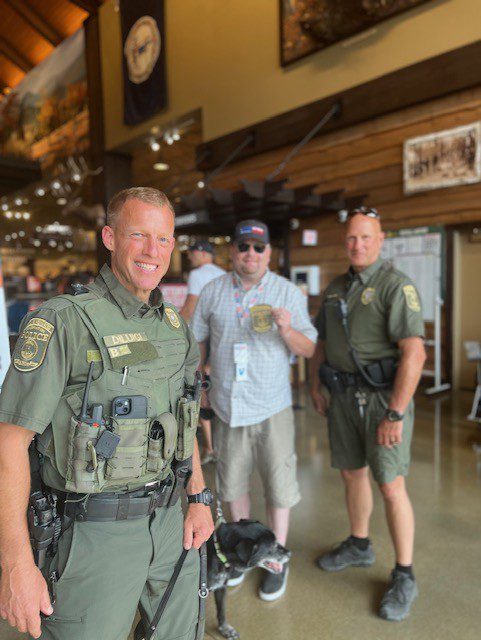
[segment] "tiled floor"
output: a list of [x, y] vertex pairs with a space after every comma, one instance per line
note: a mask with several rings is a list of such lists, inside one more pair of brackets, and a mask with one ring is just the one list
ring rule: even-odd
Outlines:
[[[413, 463], [408, 485], [413, 501], [417, 519], [415, 570], [421, 593], [410, 618], [402, 623], [388, 623], [377, 618], [376, 609], [394, 560], [381, 501], [376, 493], [371, 535], [377, 554], [377, 563], [371, 569], [353, 569], [337, 574], [327, 574], [315, 568], [314, 559], [318, 553], [329, 548], [348, 534], [342, 488], [338, 473], [330, 469], [325, 425], [308, 408], [297, 411], [299, 471], [303, 500], [293, 511], [289, 547], [293, 553], [287, 594], [276, 603], [263, 603], [255, 596], [261, 574], [257, 571], [251, 572], [242, 586], [228, 591], [228, 619], [244, 639], [281, 640], [307, 639], [352, 640], [452, 640], [476, 640], [480, 637], [481, 613], [481, 452], [478, 460], [472, 446], [481, 440], [481, 431], [465, 420], [471, 396], [461, 394], [440, 401], [419, 396], [413, 452]], [[264, 521], [261, 488], [257, 477], [254, 481], [253, 515]], [[208, 601], [207, 637], [217, 639], [213, 600]], [[26, 637], [11, 630], [3, 622], [0, 626], [0, 640], [18, 640]]]

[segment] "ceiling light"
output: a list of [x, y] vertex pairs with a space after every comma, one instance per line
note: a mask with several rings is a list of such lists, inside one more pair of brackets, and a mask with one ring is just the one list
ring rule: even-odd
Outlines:
[[43, 231], [41, 230], [43, 230], [41, 226], [36, 226], [35, 229], [36, 232], [39, 233]]
[[53, 248], [57, 247], [57, 242], [54, 240], [52, 239], [48, 241], [48, 245]]
[[158, 162], [153, 165], [153, 168], [158, 171], [166, 171], [170, 169], [170, 165], [164, 162]]
[[5, 237], [5, 241], [7, 241], [7, 242], [11, 240], [11, 236], [10, 235], [6, 235]]
[[9, 219], [11, 219], [13, 217], [13, 213], [10, 211], [6, 211], [5, 213], [5, 217]]
[[22, 199], [20, 198], [15, 198], [14, 202], [16, 206], [21, 206], [23, 203]]
[[66, 241], [65, 243], [65, 247], [69, 249], [73, 248], [73, 243], [70, 241]]
[[18, 235], [17, 237], [17, 232], [16, 234], [15, 232], [11, 234], [11, 238], [13, 239], [17, 239]]
[[61, 187], [62, 186], [60, 181], [59, 180], [55, 180], [51, 183], [51, 187], [54, 189], [60, 189]]
[[72, 174], [72, 181], [76, 182], [80, 182], [81, 180], [81, 175], [79, 173], [76, 173]]
[[205, 186], [205, 185], [204, 181], [201, 180], [197, 182], [197, 185], [199, 189], [203, 189]]
[[62, 206], [67, 204], [67, 199], [63, 197], [61, 197], [56, 200], [56, 201], [58, 205]]
[[151, 139], [149, 143], [150, 147], [153, 152], [156, 152], [160, 150], [160, 145], [158, 141], [154, 139]]
[[24, 212], [23, 215], [23, 217], [25, 220], [29, 220], [31, 216], [32, 215], [28, 212]]
[[8, 204], [2, 204], [2, 206], [1, 207], [3, 211], [7, 211], [8, 209]]
[[22, 215], [20, 212], [15, 212], [14, 216], [16, 220], [17, 219], [21, 219]]
[[25, 231], [21, 230], [21, 232], [20, 230], [18, 234], [19, 236], [20, 237], [25, 237]]
[[179, 141], [181, 137], [179, 131], [176, 129], [175, 129], [172, 134], [172, 139], [175, 141]]
[[166, 141], [167, 145], [169, 145], [169, 146], [173, 144], [174, 143], [174, 139], [170, 136], [168, 136], [165, 141]]
[[36, 238], [33, 242], [33, 245], [36, 247], [40, 247], [41, 243], [41, 241], [37, 239]]
[[41, 197], [45, 195], [46, 192], [44, 188], [42, 187], [37, 187], [35, 190], [35, 194], [37, 197]]

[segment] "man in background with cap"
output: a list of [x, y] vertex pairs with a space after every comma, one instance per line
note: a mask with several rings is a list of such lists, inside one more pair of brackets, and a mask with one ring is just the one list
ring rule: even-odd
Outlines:
[[224, 274], [226, 272], [214, 263], [214, 249], [212, 244], [206, 240], [198, 240], [189, 247], [188, 254], [188, 258], [193, 268], [189, 274], [187, 283], [188, 287], [188, 292], [186, 300], [180, 312], [185, 321], [189, 322], [193, 314], [203, 287], [212, 280]]
[[[272, 528], [280, 544], [286, 544], [290, 510], [300, 499], [296, 473], [295, 432], [290, 381], [290, 353], [308, 358], [313, 355], [317, 333], [309, 319], [306, 299], [298, 288], [289, 281], [268, 270], [271, 250], [268, 227], [258, 220], [246, 220], [236, 226], [231, 253], [234, 270], [206, 285], [200, 296], [191, 327], [201, 349], [201, 364], [205, 363], [206, 341], [210, 339], [211, 388], [209, 398], [215, 414], [214, 431], [220, 499], [229, 502], [232, 520], [250, 517], [249, 479], [256, 462], [264, 487], [268, 525]], [[261, 599], [272, 602], [284, 594], [287, 578], [287, 567], [272, 566], [278, 573], [266, 572], [259, 593]], [[232, 587], [242, 581], [243, 573], [228, 582]]]
[[[188, 287], [188, 292], [186, 300], [180, 312], [185, 321], [189, 323], [197, 304], [201, 292], [204, 286], [214, 279], [226, 273], [223, 269], [214, 264], [214, 247], [208, 240], [198, 240], [189, 246], [188, 258], [193, 268], [189, 274], [187, 283]], [[212, 410], [207, 408], [201, 408], [200, 413], [200, 423], [202, 431], [202, 438], [203, 446], [201, 454], [201, 463], [205, 464], [213, 460], [215, 456], [212, 439], [211, 420], [212, 415]]]

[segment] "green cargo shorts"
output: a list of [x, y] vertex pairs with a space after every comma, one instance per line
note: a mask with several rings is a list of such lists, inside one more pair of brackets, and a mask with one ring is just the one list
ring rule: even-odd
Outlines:
[[357, 389], [349, 387], [345, 393], [331, 395], [328, 417], [328, 425], [332, 467], [343, 470], [352, 470], [369, 466], [377, 483], [382, 484], [394, 481], [397, 476], [408, 476], [410, 461], [410, 450], [414, 419], [414, 404], [412, 400], [406, 410], [403, 425], [402, 442], [391, 449], [377, 444], [377, 428], [383, 418], [389, 399], [389, 391], [373, 391], [365, 389], [367, 403], [364, 408], [364, 417], [361, 418], [357, 400], [355, 396]]
[[[126, 520], [111, 522], [75, 522], [60, 538], [58, 552], [51, 562], [47, 575], [56, 568], [60, 578], [55, 586], [54, 615], [42, 621], [42, 640], [125, 640], [130, 633], [139, 601], [152, 620], [182, 550], [183, 542], [183, 515], [179, 501], [174, 507], [157, 509], [152, 516], [136, 520]], [[165, 610], [155, 636], [156, 640], [191, 640], [195, 637], [198, 615], [199, 553], [193, 548], [188, 554]]]

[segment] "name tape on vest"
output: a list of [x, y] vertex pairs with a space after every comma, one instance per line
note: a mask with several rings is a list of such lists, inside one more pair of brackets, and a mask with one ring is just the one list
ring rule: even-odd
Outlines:
[[145, 333], [138, 332], [134, 333], [125, 333], [109, 335], [103, 338], [106, 347], [112, 347], [125, 344], [138, 342], [142, 342], [147, 341], [147, 336]]

